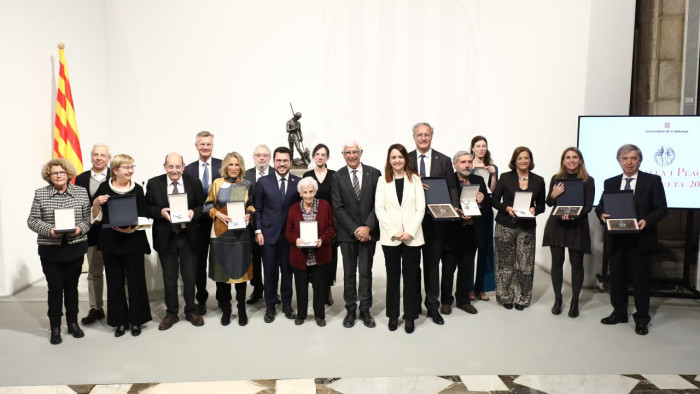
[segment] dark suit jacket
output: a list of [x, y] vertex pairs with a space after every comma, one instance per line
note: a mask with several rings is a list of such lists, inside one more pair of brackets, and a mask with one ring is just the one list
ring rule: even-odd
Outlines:
[[[169, 207], [167, 188], [170, 181], [166, 173], [150, 179], [147, 184], [147, 189], [145, 197], [150, 217], [154, 219], [152, 230], [153, 245], [155, 250], [159, 252], [163, 252], [173, 234], [171, 222], [162, 217], [161, 212], [163, 208]], [[194, 214], [191, 223], [185, 223], [186, 233], [192, 247], [195, 248], [198, 244], [199, 234], [199, 224], [198, 220], [202, 213], [202, 209], [205, 198], [200, 180], [183, 174], [182, 178], [188, 202], [188, 209], [193, 210]]]
[[[183, 174], [194, 178], [199, 179], [199, 159], [187, 165], [184, 170]], [[211, 157], [211, 168], [212, 184], [213, 180], [221, 177], [220, 172], [222, 161], [219, 159]], [[200, 182], [201, 185], [201, 179]]]
[[[250, 186], [251, 197], [250, 195], [251, 200], [254, 200], [254, 193], [255, 187], [257, 180], [256, 178], [257, 168], [255, 167], [251, 168], [250, 168], [245, 171], [243, 179], [248, 180], [246, 181], [250, 182], [251, 188]], [[268, 169], [268, 175], [274, 172], [274, 168], [270, 167]]]
[[363, 170], [360, 195], [359, 199], [355, 194], [350, 177], [350, 172], [346, 165], [333, 174], [331, 194], [332, 198], [332, 207], [336, 220], [338, 242], [353, 242], [358, 241], [353, 232], [359, 227], [366, 226], [370, 227], [371, 242], [379, 241], [379, 228], [374, 209], [377, 182], [381, 174], [377, 169], [362, 163]]
[[[451, 160], [449, 157], [433, 149], [432, 151], [430, 174], [426, 174], [431, 177], [448, 177], [454, 172]], [[413, 168], [417, 174], [419, 173], [418, 152], [415, 150], [409, 152], [409, 159]], [[448, 185], [449, 186], [455, 186], [453, 185]]]
[[267, 176], [260, 178], [256, 184], [254, 195], [254, 228], [261, 231], [263, 235], [265, 245], [275, 245], [283, 236], [289, 207], [300, 200], [297, 185], [301, 178], [290, 173], [287, 174], [287, 179], [285, 193], [286, 199], [282, 200], [275, 171], [271, 171]]
[[527, 219], [515, 220], [507, 213], [506, 208], [513, 205], [516, 191], [527, 191], [532, 192], [532, 196], [530, 206], [535, 208], [535, 216], [543, 213], [545, 209], [545, 180], [540, 176], [530, 172], [527, 190], [521, 190], [519, 184], [519, 179], [516, 170], [512, 170], [501, 175], [492, 196], [492, 206], [498, 210], [496, 218], [497, 223], [507, 227], [513, 228], [520, 227], [524, 229], [531, 229], [536, 227], [536, 219]]
[[[91, 170], [87, 170], [75, 177], [75, 185], [80, 186], [85, 188], [88, 194], [91, 206], [97, 194], [90, 196], [90, 189], [89, 191], [91, 175]], [[94, 223], [88, 232], [88, 246], [95, 246], [99, 244], [99, 236], [101, 232], [101, 227], [99, 223]], [[111, 175], [111, 172], [109, 168], [107, 168], [105, 182], [109, 180]]]
[[296, 246], [296, 241], [300, 236], [300, 227], [299, 222], [304, 220], [301, 208], [300, 209], [299, 202], [290, 207], [287, 218], [285, 234], [287, 240], [290, 246], [290, 256], [289, 260], [292, 267], [302, 270], [306, 270], [306, 265], [307, 253], [316, 253], [316, 265], [324, 265], [329, 264], [332, 258], [332, 242], [336, 232], [330, 203], [321, 199], [317, 199], [319, 202], [318, 211], [316, 216], [318, 236], [322, 243], [320, 248], [301, 249]]
[[[619, 235], [607, 233], [606, 240], [608, 251], [614, 250], [616, 238], [622, 236], [632, 236], [636, 238], [636, 243], [639, 250], [643, 252], [650, 252], [655, 250], [657, 241], [657, 223], [665, 217], [668, 213], [665, 193], [661, 179], [659, 176], [639, 171], [634, 192], [634, 202], [637, 220], [646, 220], [646, 228], [637, 234], [621, 234]], [[623, 174], [605, 180], [604, 185], [604, 191], [613, 191], [620, 190]], [[604, 197], [603, 195], [595, 212], [599, 219], [604, 212], [605, 214]]]

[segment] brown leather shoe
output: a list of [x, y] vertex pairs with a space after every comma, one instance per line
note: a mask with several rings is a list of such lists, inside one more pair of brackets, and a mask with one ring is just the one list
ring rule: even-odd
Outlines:
[[447, 315], [451, 314], [452, 310], [452, 306], [447, 304], [443, 304], [442, 306], [441, 304], [440, 310], [439, 310], [441, 314]]
[[85, 317], [81, 319], [81, 323], [85, 325], [88, 325], [93, 323], [96, 321], [101, 319], [105, 317], [105, 312], [101, 309], [97, 309], [91, 308], [88, 313]]
[[166, 315], [162, 320], [158, 327], [159, 330], [162, 331], [170, 329], [173, 325], [179, 321], [179, 316], [175, 315]]
[[467, 303], [463, 304], [457, 305], [457, 309], [458, 308], [470, 314], [474, 314], [478, 313], [477, 309], [472, 305], [470, 303]]
[[315, 320], [318, 326], [320, 327], [324, 327], [326, 326], [326, 322], [325, 319], [319, 318], [320, 317], [315, 317]]
[[199, 327], [204, 325], [204, 321], [201, 315], [195, 314], [189, 314], [191, 315], [186, 315], [186, 320], [192, 322], [190, 323], [194, 326]]

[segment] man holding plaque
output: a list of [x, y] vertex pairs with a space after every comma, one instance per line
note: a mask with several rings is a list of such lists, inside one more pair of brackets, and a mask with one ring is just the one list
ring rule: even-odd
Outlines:
[[605, 192], [612, 191], [631, 190], [634, 196], [633, 201], [639, 233], [615, 234], [611, 231], [606, 231], [606, 250], [608, 255], [610, 271], [610, 297], [614, 312], [601, 320], [601, 324], [610, 325], [628, 322], [627, 308], [628, 304], [628, 274], [632, 277], [634, 288], [634, 300], [636, 311], [633, 315], [635, 322], [635, 332], [640, 335], [648, 334], [650, 292], [651, 254], [657, 247], [657, 223], [667, 215], [667, 204], [662, 181], [659, 176], [639, 171], [639, 167], [643, 158], [641, 150], [635, 145], [627, 144], [620, 147], [617, 152], [617, 160], [624, 173], [604, 181], [604, 193], [596, 210], [596, 214], [604, 225], [611, 215], [605, 206]]
[[[200, 180], [203, 190], [204, 196], [206, 197], [214, 180], [220, 177], [221, 160], [212, 156], [213, 150], [213, 141], [214, 135], [208, 131], [200, 131], [196, 136], [195, 148], [198, 150], [198, 160], [187, 165], [184, 170], [184, 174]], [[199, 219], [199, 240], [195, 250], [197, 255], [196, 278], [196, 287], [197, 313], [203, 316], [206, 312], [206, 302], [208, 298], [207, 283], [207, 274], [209, 243], [210, 234], [213, 221], [208, 215], [202, 215]]]
[[[426, 208], [426, 212], [422, 225], [425, 242], [422, 248], [425, 292], [426, 293], [425, 304], [430, 318], [435, 324], [444, 325], [444, 320], [438, 310], [440, 306], [439, 294], [440, 290], [440, 260], [444, 252], [447, 222], [435, 221]], [[448, 181], [448, 188], [454, 188], [452, 180], [454, 179], [451, 161], [449, 157], [431, 148], [433, 129], [428, 123], [417, 123], [413, 128], [413, 138], [417, 148], [408, 154], [413, 167], [417, 170], [421, 178], [428, 177], [445, 177]], [[427, 184], [423, 187], [427, 192]]]
[[178, 270], [182, 277], [186, 319], [196, 326], [201, 326], [205, 323], [198, 311], [195, 302], [195, 289], [197, 254], [199, 235], [198, 219], [200, 218], [205, 198], [200, 180], [183, 174], [184, 164], [182, 156], [176, 153], [171, 153], [166, 156], [164, 164], [165, 174], [149, 179], [147, 186], [146, 199], [150, 217], [154, 218], [153, 229], [153, 247], [159, 254], [163, 274], [166, 315], [158, 326], [159, 330], [166, 330], [179, 321], [178, 288]]
[[[87, 315], [81, 319], [81, 322], [86, 325], [92, 324], [97, 320], [104, 318], [105, 314], [103, 309], [104, 267], [104, 260], [102, 255], [102, 251], [98, 249], [99, 237], [101, 230], [100, 222], [96, 221], [92, 225], [87, 235], [89, 248], [87, 252], [88, 266], [88, 273], [87, 278], [90, 309]], [[110, 169], [107, 167], [111, 157], [109, 151], [109, 146], [102, 144], [94, 144], [91, 155], [92, 168], [75, 177], [75, 185], [83, 187], [88, 191], [91, 206], [96, 194], [97, 188], [110, 177]]]

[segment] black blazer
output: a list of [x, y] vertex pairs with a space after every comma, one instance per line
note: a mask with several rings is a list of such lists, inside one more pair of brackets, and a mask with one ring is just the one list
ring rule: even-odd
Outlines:
[[[194, 178], [199, 179], [199, 159], [187, 165], [184, 170], [183, 174]], [[222, 161], [219, 159], [211, 157], [211, 170], [212, 184], [215, 178], [216, 179], [221, 177], [220, 172]], [[201, 186], [201, 179], [200, 184]]]
[[[432, 150], [431, 165], [429, 177], [449, 177], [453, 172], [452, 162], [449, 157], [433, 149]], [[419, 173], [418, 158], [418, 154], [416, 150], [409, 152], [409, 159], [413, 168], [416, 173]]]
[[[110, 228], [102, 227], [99, 240], [99, 248], [105, 253], [123, 256], [127, 255], [150, 254], [151, 250], [145, 231], [139, 230], [129, 234], [122, 233]], [[148, 217], [148, 210], [141, 185], [135, 184], [133, 190], [128, 194], [132, 194], [136, 197], [137, 210], [138, 217]], [[113, 196], [118, 194], [111, 189], [109, 185], [109, 181], [105, 181], [97, 189], [96, 195], [100, 196], [106, 194]], [[110, 223], [108, 204], [106, 203], [101, 206], [102, 210], [102, 223]]]
[[[249, 197], [251, 201], [253, 201], [254, 195], [255, 186], [257, 181], [257, 168], [253, 167], [246, 170], [244, 174], [243, 179], [248, 181], [250, 184], [250, 193], [251, 193]], [[268, 175], [274, 172], [274, 169], [272, 167], [268, 167]]]
[[299, 193], [297, 189], [297, 185], [301, 178], [290, 173], [286, 175], [287, 180], [285, 188], [285, 198], [283, 201], [279, 188], [275, 171], [271, 171], [267, 176], [260, 178], [255, 187], [254, 198], [253, 202], [255, 210], [253, 214], [254, 220], [253, 226], [256, 230], [260, 230], [264, 236], [264, 245], [275, 245], [281, 239], [286, 242], [283, 234], [285, 229], [289, 207], [300, 200]]
[[[75, 185], [80, 186], [85, 188], [88, 194], [91, 207], [94, 199], [97, 195], [97, 193], [90, 197], [90, 190], [89, 190], [91, 175], [91, 170], [87, 170], [75, 177]], [[97, 223], [93, 223], [88, 233], [88, 246], [95, 246], [99, 244], [99, 237], [101, 230], [100, 224], [96, 222]], [[110, 168], [107, 168], [105, 182], [109, 181], [111, 174]]]
[[358, 241], [353, 232], [359, 227], [364, 226], [370, 227], [371, 242], [379, 241], [379, 228], [374, 208], [375, 204], [375, 194], [378, 180], [381, 176], [380, 170], [362, 163], [363, 171], [359, 199], [355, 194], [352, 184], [348, 167], [344, 166], [333, 174], [331, 186], [331, 204], [336, 221], [336, 233], [339, 242], [353, 242]]
[[[657, 223], [668, 214], [667, 203], [662, 181], [659, 176], [639, 171], [638, 174], [634, 192], [634, 203], [636, 212], [637, 220], [646, 220], [646, 228], [637, 234], [611, 234], [606, 232], [606, 242], [609, 252], [615, 249], [615, 240], [622, 236], [635, 238], [638, 249], [643, 252], [650, 252], [655, 250], [658, 238], [657, 231]], [[611, 191], [620, 190], [622, 181], [623, 174], [605, 180], [604, 185], [604, 191]], [[605, 211], [603, 195], [596, 209], [596, 215], [600, 218]]]
[[519, 184], [518, 173], [515, 170], [503, 173], [497, 183], [496, 187], [493, 191], [492, 200], [493, 207], [498, 210], [496, 218], [496, 222], [504, 226], [512, 228], [520, 227], [526, 229], [536, 228], [536, 220], [530, 219], [515, 220], [506, 212], [506, 208], [513, 205], [516, 191], [527, 191], [532, 192], [532, 196], [530, 206], [535, 208], [535, 216], [543, 213], [545, 209], [545, 182], [543, 178], [536, 174], [529, 172], [528, 179], [529, 177], [527, 190], [521, 190]]
[[[154, 220], [152, 230], [153, 247], [157, 251], [162, 253], [165, 249], [170, 239], [173, 234], [171, 222], [165, 219], [161, 214], [161, 210], [169, 206], [167, 190], [168, 184], [171, 182], [166, 173], [150, 179], [147, 184], [145, 197], [149, 216]], [[192, 247], [195, 248], [198, 244], [199, 223], [198, 218], [200, 218], [205, 198], [200, 180], [183, 174], [182, 178], [188, 202], [188, 208], [194, 211], [193, 221], [185, 224], [186, 233]]]

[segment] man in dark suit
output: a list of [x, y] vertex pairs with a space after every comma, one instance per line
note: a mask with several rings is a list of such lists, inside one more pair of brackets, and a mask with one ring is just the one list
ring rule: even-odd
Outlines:
[[[474, 261], [476, 252], [478, 248], [478, 240], [482, 233], [481, 227], [482, 225], [481, 216], [465, 216], [461, 208], [460, 199], [463, 187], [469, 185], [478, 185], [478, 190], [475, 201], [482, 213], [492, 208], [490, 199], [483, 178], [471, 173], [473, 166], [473, 159], [470, 153], [466, 151], [457, 151], [453, 157], [453, 165], [455, 169], [453, 187], [449, 189], [451, 202], [457, 211], [462, 216], [462, 220], [448, 222], [448, 227], [445, 239], [445, 252], [442, 267], [441, 294], [441, 302], [440, 313], [447, 315], [452, 313], [452, 303], [456, 300], [456, 307], [470, 314], [476, 314], [478, 310], [470, 303], [469, 288], [474, 279]], [[453, 297], [453, 285], [455, 268], [458, 272], [457, 275], [456, 290]]]
[[[428, 315], [437, 325], [443, 325], [444, 321], [439, 311], [440, 303], [439, 299], [440, 283], [440, 260], [444, 252], [447, 222], [434, 221], [427, 208], [422, 225], [425, 243], [422, 249], [425, 290], [426, 294], [425, 303]], [[422, 122], [413, 126], [413, 138], [417, 148], [409, 153], [409, 160], [421, 177], [445, 177], [448, 181], [448, 187], [454, 187], [452, 180], [454, 179], [451, 161], [449, 157], [431, 148], [433, 129], [428, 123]], [[427, 184], [423, 188], [427, 190]]]
[[[253, 157], [255, 166], [246, 170], [244, 174], [244, 179], [250, 182], [252, 194], [249, 198], [254, 201], [254, 191], [257, 180], [270, 174], [271, 170], [269, 166], [270, 158], [270, 150], [266, 145], [260, 144], [254, 150]], [[253, 277], [250, 282], [254, 290], [246, 303], [250, 305], [254, 304], [263, 297], [264, 292], [262, 262], [262, 248], [256, 242], [252, 242], [252, 253]]]
[[[634, 299], [636, 311], [633, 315], [635, 322], [635, 332], [640, 335], [648, 334], [650, 293], [651, 255], [657, 247], [657, 223], [667, 215], [667, 204], [662, 181], [659, 176], [639, 171], [639, 167], [643, 158], [641, 150], [636, 145], [626, 144], [617, 150], [617, 160], [624, 173], [604, 181], [604, 191], [632, 190], [634, 194], [634, 205], [640, 232], [632, 234], [614, 234], [607, 230], [605, 240], [610, 270], [610, 297], [614, 312], [601, 320], [602, 324], [609, 325], [628, 322], [627, 306], [628, 306], [627, 282], [628, 274], [632, 276], [634, 287]], [[606, 213], [603, 194], [595, 213], [604, 225], [610, 216]]]
[[[212, 157], [214, 135], [208, 131], [200, 131], [196, 136], [195, 146], [198, 152], [198, 160], [189, 164], [185, 167], [184, 174], [200, 180], [206, 200], [211, 185], [214, 179], [221, 177], [220, 171], [221, 167], [221, 160]], [[211, 218], [207, 215], [202, 215], [199, 219], [199, 238], [196, 252], [197, 256], [196, 275], [196, 287], [197, 313], [203, 316], [206, 312], [206, 302], [208, 298], [207, 283], [207, 275], [209, 240], [212, 223]]]
[[[82, 324], [88, 325], [93, 323], [97, 320], [104, 318], [105, 314], [103, 308], [103, 295], [104, 281], [103, 277], [104, 267], [104, 263], [102, 252], [98, 249], [99, 237], [101, 226], [98, 220], [91, 227], [88, 233], [88, 249], [87, 253], [88, 263], [88, 274], [87, 278], [90, 309], [87, 315], [81, 319]], [[108, 146], [103, 144], [94, 144], [91, 155], [92, 168], [75, 177], [75, 184], [85, 188], [88, 192], [91, 205], [95, 197], [95, 193], [100, 184], [109, 179], [110, 175], [108, 164], [111, 157]]]
[[[163, 274], [166, 314], [159, 326], [159, 330], [166, 330], [179, 320], [178, 313], [178, 271], [182, 274], [183, 294], [185, 302], [184, 312], [187, 320], [195, 326], [203, 326], [204, 320], [197, 312], [195, 301], [195, 281], [197, 257], [196, 248], [199, 241], [198, 220], [201, 216], [204, 202], [204, 194], [199, 179], [182, 174], [184, 167], [182, 156], [176, 153], [171, 153], [166, 156], [164, 164], [165, 174], [151, 178], [148, 182], [145, 196], [150, 216], [154, 219], [152, 230], [154, 249], [158, 252]], [[169, 196], [185, 193], [187, 197], [187, 211], [176, 212], [171, 210]]]
[[297, 186], [300, 178], [288, 172], [291, 166], [291, 151], [285, 147], [279, 147], [273, 152], [274, 172], [258, 180], [255, 187], [254, 198], [254, 222], [256, 243], [262, 247], [262, 255], [264, 271], [264, 292], [266, 307], [264, 319], [267, 324], [274, 321], [276, 313], [276, 297], [279, 280], [281, 272], [281, 293], [283, 312], [288, 319], [295, 319], [296, 316], [291, 306], [292, 294], [292, 271], [289, 262], [289, 245], [284, 235], [288, 211], [291, 205], [298, 202], [300, 198]]
[[347, 328], [353, 327], [355, 323], [358, 297], [357, 274], [359, 270], [359, 288], [360, 316], [365, 326], [374, 328], [376, 324], [370, 312], [372, 304], [372, 272], [373, 258], [379, 236], [378, 222], [374, 212], [375, 193], [378, 179], [381, 175], [379, 170], [364, 164], [360, 161], [363, 151], [356, 141], [345, 143], [342, 153], [347, 165], [333, 174], [331, 195], [333, 211], [336, 219], [337, 236], [343, 260], [344, 278], [344, 299], [347, 312], [342, 324]]

